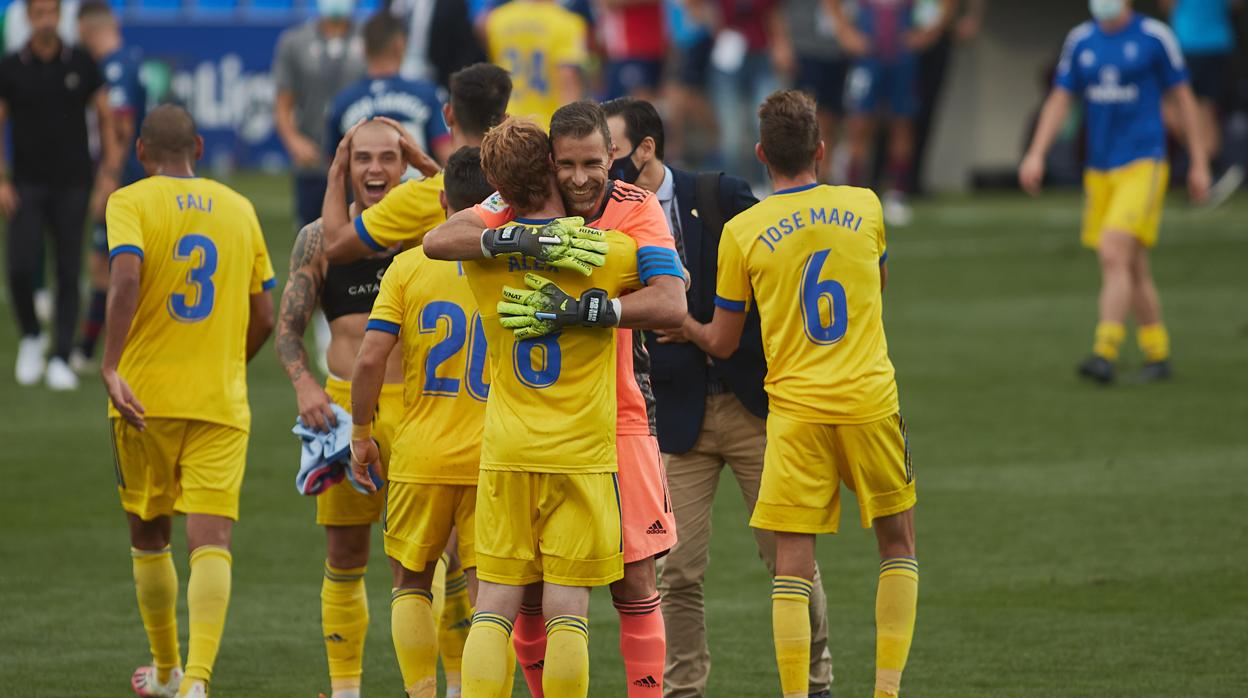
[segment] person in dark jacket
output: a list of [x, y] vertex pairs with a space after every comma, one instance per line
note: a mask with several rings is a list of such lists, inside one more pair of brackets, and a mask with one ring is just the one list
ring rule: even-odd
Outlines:
[[[704, 621], [703, 582], [709, 559], [711, 508], [723, 467], [731, 468], [751, 512], [757, 498], [763, 463], [767, 398], [762, 385], [766, 371], [757, 311], [751, 313], [738, 351], [727, 360], [714, 360], [677, 330], [647, 334], [646, 345], [651, 355], [658, 435], [680, 539], [662, 563], [659, 584], [668, 639], [664, 698], [703, 697], [711, 666]], [[689, 316], [699, 322], [709, 322], [713, 314], [719, 238], [724, 222], [758, 202], [744, 179], [723, 173], [689, 173], [664, 164], [664, 126], [655, 108], [647, 101], [624, 98], [605, 103], [614, 150], [611, 176], [654, 192], [664, 209], [691, 280], [687, 297]], [[831, 657], [827, 647], [826, 601], [818, 581], [811, 599], [812, 636], [810, 685], [813, 696], [825, 695], [831, 683]], [[755, 530], [759, 553], [770, 570], [774, 567], [775, 549], [772, 534]]]

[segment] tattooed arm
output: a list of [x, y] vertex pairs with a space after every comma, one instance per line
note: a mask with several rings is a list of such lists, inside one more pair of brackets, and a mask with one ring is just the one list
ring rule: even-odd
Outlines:
[[295, 389], [299, 414], [306, 426], [320, 430], [327, 430], [336, 426], [336, 419], [330, 407], [331, 399], [310, 371], [309, 360], [303, 341], [304, 335], [318, 302], [326, 274], [327, 262], [324, 251], [323, 226], [321, 220], [316, 220], [299, 231], [291, 254], [289, 276], [282, 294], [277, 326], [276, 349], [278, 357]]

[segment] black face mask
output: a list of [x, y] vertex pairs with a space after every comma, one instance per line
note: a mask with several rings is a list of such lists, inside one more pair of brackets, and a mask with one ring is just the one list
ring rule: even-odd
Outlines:
[[642, 171], [647, 163], [643, 164], [639, 169], [633, 161], [632, 156], [635, 152], [638, 146], [634, 146], [634, 148], [627, 154], [621, 157], [616, 158], [613, 163], [609, 173], [612, 178], [630, 184], [634, 184], [639, 177]]

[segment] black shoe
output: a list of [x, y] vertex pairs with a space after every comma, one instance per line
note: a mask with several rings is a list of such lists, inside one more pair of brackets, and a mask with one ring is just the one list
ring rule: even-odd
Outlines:
[[821, 692], [810, 693], [808, 698], [831, 698], [831, 694], [830, 690], [819, 691]]
[[1082, 362], [1078, 368], [1078, 374], [1083, 377], [1093, 380], [1103, 385], [1107, 385], [1113, 382], [1114, 378], [1114, 366], [1109, 360], [1097, 355], [1093, 355]]
[[1172, 369], [1169, 360], [1146, 363], [1137, 375], [1137, 380], [1142, 383], [1148, 383], [1169, 380], [1172, 376]]

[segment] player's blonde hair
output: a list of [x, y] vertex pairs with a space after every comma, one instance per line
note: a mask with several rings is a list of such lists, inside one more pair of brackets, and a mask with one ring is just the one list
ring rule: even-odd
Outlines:
[[509, 117], [496, 127], [487, 132], [481, 143], [481, 164], [487, 180], [519, 215], [541, 209], [552, 191], [551, 184], [552, 172], [548, 136], [538, 125], [528, 119]]

